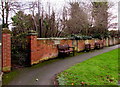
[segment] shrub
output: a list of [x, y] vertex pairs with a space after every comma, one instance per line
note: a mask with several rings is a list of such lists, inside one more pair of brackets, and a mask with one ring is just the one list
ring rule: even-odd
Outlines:
[[90, 36], [78, 35], [71, 35], [71, 39], [72, 38], [76, 40], [83, 40], [92, 39], [92, 37]]
[[11, 34], [12, 32], [7, 28], [3, 28], [2, 33], [7, 34]]
[[23, 66], [26, 66], [26, 61], [28, 57], [28, 43], [26, 42], [28, 42], [26, 37], [27, 35], [27, 33], [19, 33], [21, 34], [12, 36], [12, 61], [15, 65], [16, 64]]

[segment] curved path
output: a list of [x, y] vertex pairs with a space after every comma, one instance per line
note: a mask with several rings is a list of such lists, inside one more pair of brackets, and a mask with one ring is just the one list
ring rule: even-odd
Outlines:
[[[56, 74], [64, 70], [77, 63], [79, 63], [92, 57], [98, 55], [112, 50], [118, 48], [118, 45], [114, 46], [108, 47], [103, 47], [105, 48], [98, 50], [93, 51], [95, 52], [90, 52], [76, 56], [64, 59], [62, 59], [58, 61], [48, 64], [45, 65], [38, 68], [32, 69], [26, 68], [28, 69], [23, 69], [20, 71], [20, 75], [19, 75], [8, 84], [11, 85], [53, 85], [52, 79], [54, 76]], [[38, 81], [36, 81], [36, 78], [38, 78]]]

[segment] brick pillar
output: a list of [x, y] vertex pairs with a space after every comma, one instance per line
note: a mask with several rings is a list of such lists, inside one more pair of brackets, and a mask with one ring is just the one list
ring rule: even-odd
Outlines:
[[2, 70], [3, 72], [7, 72], [11, 71], [11, 34], [5, 33], [3, 33], [2, 36]]
[[30, 59], [29, 63], [30, 62], [29, 64], [31, 65], [35, 64], [39, 62], [39, 59], [37, 57], [37, 33], [33, 32], [35, 31], [30, 31], [28, 34], [27, 38], [28, 40], [28, 44], [29, 48], [28, 46], [29, 50], [29, 61]]

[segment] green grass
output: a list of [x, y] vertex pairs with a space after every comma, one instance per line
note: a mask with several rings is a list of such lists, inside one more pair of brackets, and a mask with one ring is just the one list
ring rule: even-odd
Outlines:
[[4, 73], [2, 79], [3, 77], [2, 82], [3, 83], [1, 84], [6, 85], [14, 78], [19, 74], [19, 71], [17, 70], [12, 71], [14, 72]]
[[118, 50], [120, 51], [120, 49], [115, 49], [116, 50], [112, 50], [112, 51], [101, 54], [87, 60], [77, 64], [62, 72], [58, 74], [57, 78], [59, 85], [117, 85], [118, 81]]

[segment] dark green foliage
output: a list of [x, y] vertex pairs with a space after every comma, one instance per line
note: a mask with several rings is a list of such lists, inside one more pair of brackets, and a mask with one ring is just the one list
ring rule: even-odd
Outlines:
[[119, 35], [119, 31], [117, 30], [111, 30], [110, 32], [109, 30], [109, 35], [112, 37], [118, 37]]
[[26, 14], [23, 13], [25, 12], [19, 11], [20, 12], [16, 13], [16, 15], [11, 18], [13, 22], [13, 26], [14, 26], [16, 27], [11, 30], [15, 33], [13, 34], [16, 34], [23, 33], [28, 31], [31, 30], [35, 30], [35, 28], [32, 17], [29, 13], [28, 15]]
[[101, 7], [103, 5], [108, 5], [108, 2], [92, 2], [93, 6], [96, 8]]
[[2, 29], [2, 33], [7, 34], [11, 34], [12, 33], [9, 29], [5, 28], [4, 29], [3, 31]]
[[92, 39], [92, 37], [90, 36], [80, 35], [72, 34], [70, 38], [72, 39], [79, 40], [83, 40]]
[[12, 64], [18, 64], [16, 65], [26, 66], [27, 61], [28, 59], [27, 60], [28, 56], [28, 42], [26, 37], [27, 35], [27, 33], [21, 33], [15, 36], [12, 36]]
[[95, 34], [91, 36], [94, 38], [102, 39], [102, 35], [98, 33]]
[[2, 23], [2, 28], [8, 28], [8, 24], [4, 23], [3, 25]]
[[16, 12], [16, 15], [11, 18], [13, 22], [13, 25], [16, 27], [12, 28], [12, 64], [14, 64], [22, 66], [26, 66], [28, 62], [28, 52], [29, 54], [28, 50], [29, 52], [28, 47], [28, 43], [27, 39], [28, 31], [32, 30], [36, 30], [36, 29], [33, 22], [34, 22], [32, 16], [29, 14], [24, 14], [24, 12], [20, 11], [19, 10], [17, 14]]
[[80, 40], [82, 40], [82, 36], [77, 36], [79, 35], [72, 34], [71, 37], [71, 39]]
[[83, 36], [83, 40], [87, 40], [88, 39], [89, 40], [93, 38], [90, 36]]

